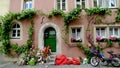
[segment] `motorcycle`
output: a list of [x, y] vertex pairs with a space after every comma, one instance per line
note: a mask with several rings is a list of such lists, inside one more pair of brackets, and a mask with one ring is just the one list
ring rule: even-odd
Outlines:
[[104, 63], [106, 63], [108, 64], [106, 65], [111, 64], [113, 65], [111, 66], [118, 67], [120, 66], [120, 60], [118, 56], [117, 58], [115, 53], [114, 55], [112, 51], [110, 51], [106, 52], [110, 55], [109, 58], [105, 58], [103, 53], [100, 52], [100, 50], [95, 50], [94, 54], [93, 52], [94, 56], [90, 59], [90, 64], [95, 67], [99, 65], [100, 61]]

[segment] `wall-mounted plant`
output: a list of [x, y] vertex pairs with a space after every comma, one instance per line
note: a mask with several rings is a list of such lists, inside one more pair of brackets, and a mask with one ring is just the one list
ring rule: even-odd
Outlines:
[[61, 10], [52, 10], [52, 11], [49, 15], [48, 13], [48, 18], [52, 18], [50, 17], [58, 15], [64, 16], [64, 12]]
[[106, 8], [94, 7], [96, 8], [85, 9], [85, 11], [86, 11], [88, 16], [90, 16], [96, 14], [101, 15], [105, 15], [106, 14], [111, 15], [111, 13], [110, 9]]
[[81, 9], [80, 8], [76, 8], [74, 9], [64, 16], [64, 19], [65, 25], [68, 25], [69, 23], [77, 18], [80, 18], [82, 16], [80, 15]]
[[102, 23], [102, 17], [98, 16], [96, 22], [96, 24], [98, 24]]
[[108, 39], [107, 45], [108, 47], [112, 47], [113, 46], [113, 42], [109, 40]]
[[12, 26], [12, 22], [15, 20], [21, 20], [26, 19], [30, 19], [31, 23], [33, 21], [31, 19], [36, 15], [37, 11], [29, 9], [28, 10], [24, 10], [21, 12], [17, 13], [13, 13], [11, 12], [2, 17], [1, 16], [2, 24], [2, 43], [4, 47], [3, 48], [5, 54], [10, 54], [10, 47], [11, 49], [10, 44], [10, 36], [9, 38], [10, 34], [9, 36]]
[[120, 22], [120, 8], [119, 6], [117, 15], [115, 19], [116, 19], [116, 22]]

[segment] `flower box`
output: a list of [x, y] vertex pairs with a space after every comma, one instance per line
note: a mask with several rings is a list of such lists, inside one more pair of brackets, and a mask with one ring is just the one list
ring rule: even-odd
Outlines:
[[97, 42], [107, 42], [108, 39], [104, 37], [100, 36], [99, 35], [96, 39]]
[[80, 38], [76, 39], [77, 38], [71, 38], [71, 42], [82, 42], [82, 40]]
[[111, 36], [110, 35], [109, 40], [115, 42], [119, 42], [120, 41], [120, 37], [116, 36]]

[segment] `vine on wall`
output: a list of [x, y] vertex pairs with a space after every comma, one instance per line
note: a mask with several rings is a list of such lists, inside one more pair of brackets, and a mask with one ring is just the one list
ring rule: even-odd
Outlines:
[[[2, 22], [3, 22], [2, 27], [2, 38], [3, 50], [5, 51], [2, 51], [6, 54], [10, 54], [10, 47], [11, 49], [10, 43], [10, 39], [9, 35], [12, 28], [12, 24], [14, 20], [19, 20], [30, 19], [32, 23], [33, 23], [33, 20], [31, 20], [36, 14], [36, 11], [34, 10], [28, 9], [30, 10], [25, 10], [21, 12], [17, 13], [11, 13], [11, 12], [1, 18]], [[31, 35], [33, 34], [29, 34]], [[32, 37], [33, 36], [31, 36], [31, 37]]]
[[116, 18], [115, 17], [116, 21], [116, 22], [120, 22], [120, 8], [118, 8], [118, 12]]
[[[104, 16], [104, 15], [111, 15], [111, 12], [110, 9], [107, 8], [99, 8], [99, 7], [96, 7], [96, 8], [86, 9], [86, 11], [88, 16], [88, 24], [87, 24], [87, 29], [86, 29], [86, 37], [88, 39], [88, 42], [91, 44], [91, 46], [94, 46], [94, 40], [93, 40], [93, 35], [92, 35], [92, 32], [90, 30], [92, 30], [91, 25], [93, 25], [95, 23], [98, 22], [99, 24], [102, 23], [101, 17], [102, 18], [101, 16]], [[89, 30], [89, 31], [88, 31]]]

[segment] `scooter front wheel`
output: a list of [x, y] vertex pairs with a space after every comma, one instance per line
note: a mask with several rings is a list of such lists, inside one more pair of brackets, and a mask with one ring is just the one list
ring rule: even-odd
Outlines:
[[97, 57], [92, 57], [90, 60], [90, 64], [95, 67], [99, 65], [99, 58]]
[[114, 58], [112, 58], [112, 60], [111, 64], [115, 67], [120, 67], [120, 59], [116, 57]]

